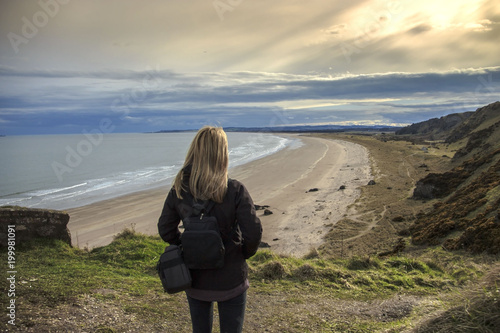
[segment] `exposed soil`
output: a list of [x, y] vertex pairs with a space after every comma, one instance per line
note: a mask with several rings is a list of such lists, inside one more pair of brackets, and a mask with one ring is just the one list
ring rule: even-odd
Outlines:
[[[248, 296], [247, 309], [244, 332], [324, 332], [324, 323], [336, 323], [341, 326], [357, 321], [388, 322], [399, 320], [409, 315], [415, 306], [421, 302], [422, 298], [405, 295], [397, 295], [385, 300], [361, 301], [339, 299], [312, 294], [301, 294], [299, 298], [290, 293], [258, 294], [251, 290]], [[100, 289], [93, 294], [80, 296], [71, 303], [61, 304], [53, 308], [40, 308], [31, 306], [23, 312], [23, 326], [17, 331], [28, 332], [172, 332], [191, 332], [189, 311], [183, 295], [152, 294], [141, 297], [155, 298], [157, 302], [174, 302], [179, 303], [175, 316], [165, 313], [163, 319], [151, 320], [150, 316], [142, 316], [125, 311], [122, 302], [126, 301], [132, 304], [142, 299], [124, 295], [116, 295], [114, 291]], [[215, 306], [214, 323], [214, 332], [218, 332], [218, 314]], [[114, 298], [121, 298], [119, 302]], [[115, 295], [109, 298], [110, 293]]]

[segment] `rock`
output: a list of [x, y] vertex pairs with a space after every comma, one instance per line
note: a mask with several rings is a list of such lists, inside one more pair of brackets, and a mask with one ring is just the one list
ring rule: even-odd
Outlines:
[[315, 192], [320, 190], [317, 188], [312, 188], [307, 191], [308, 192]]
[[273, 214], [274, 213], [270, 210], [269, 209], [265, 209], [264, 212], [264, 214], [265, 216]]
[[7, 242], [8, 238], [6, 233], [9, 226], [15, 225], [15, 240], [17, 244], [31, 240], [35, 238], [42, 238], [59, 239], [71, 245], [71, 238], [70, 233], [67, 227], [70, 217], [66, 212], [53, 210], [27, 208], [14, 206], [0, 207], [0, 223], [1, 227], [0, 234], [0, 246], [8, 246]]
[[270, 207], [268, 206], [270, 205], [260, 205], [254, 204], [255, 210], [263, 210]]
[[404, 221], [404, 217], [402, 216], [397, 216], [393, 218], [392, 221], [395, 222], [402, 222]]
[[421, 180], [417, 182], [417, 183], [413, 193], [413, 198], [416, 199], [432, 199], [436, 197], [436, 193], [438, 192], [438, 187], [431, 183], [425, 183]]
[[343, 190], [347, 188], [346, 187], [345, 185], [341, 185], [339, 188], [339, 190]]
[[259, 244], [259, 248], [269, 248], [271, 247], [268, 243], [264, 242], [262, 242]]
[[373, 180], [370, 180], [368, 183], [368, 185], [374, 185], [377, 183]]

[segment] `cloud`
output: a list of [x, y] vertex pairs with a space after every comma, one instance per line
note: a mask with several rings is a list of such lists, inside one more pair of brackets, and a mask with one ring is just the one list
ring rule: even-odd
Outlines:
[[[413, 3], [398, 1], [378, 2], [361, 0], [346, 2], [325, 2], [321, 0], [311, 0], [306, 5], [285, 0], [229, 2], [231, 10], [225, 12], [221, 20], [211, 1], [193, 0], [188, 3], [171, 1], [120, 1], [120, 6], [113, 2], [91, 0], [74, 2], [59, 6], [57, 13], [38, 29], [38, 34], [19, 46], [19, 53], [15, 54], [8, 40], [3, 38], [0, 53], [2, 64], [20, 68], [33, 68], [34, 64], [44, 68], [90, 70], [111, 68], [141, 70], [149, 63], [181, 72], [225, 72], [246, 70], [256, 72], [284, 72], [291, 73], [328, 72], [331, 67], [334, 73], [346, 72], [367, 73], [392, 71], [423, 72], [431, 70], [450, 70], [445, 60], [437, 66], [436, 58], [444, 58], [455, 67], [480, 67], [496, 65], [496, 55], [499, 51], [498, 40], [491, 32], [497, 28], [499, 7], [494, 0], [440, 2], [425, 0]], [[3, 37], [12, 32], [22, 36], [23, 18], [33, 21], [33, 15], [43, 10], [37, 2], [6, 5], [0, 20], [0, 32]], [[386, 55], [405, 54], [395, 69], [392, 56], [385, 62]], [[463, 52], [454, 52], [453, 43], [467, 45]], [[475, 46], [482, 51], [469, 55], [468, 51]], [[346, 57], [346, 50], [353, 53]]]
[[302, 75], [256, 72], [206, 73], [179, 73], [168, 70], [152, 69], [141, 71], [34, 71], [0, 68], [3, 89], [0, 95], [0, 117], [14, 127], [24, 124], [29, 128], [43, 125], [52, 130], [57, 124], [64, 125], [64, 130], [95, 126], [99, 119], [105, 117], [112, 119], [118, 131], [137, 129], [173, 129], [206, 122], [216, 122], [226, 126], [267, 126], [271, 124], [360, 121], [383, 123], [410, 123], [429, 116], [464, 111], [493, 101], [500, 91], [500, 67], [422, 73], [406, 73], [402, 72], [371, 74], [350, 74], [334, 77], [318, 75]]
[[[312, 0], [307, 3], [283, 0], [228, 1], [230, 9], [222, 13], [214, 7], [213, 1], [133, 1], [107, 2], [89, 0], [60, 3], [57, 11], [47, 16], [46, 22], [34, 22], [46, 11], [39, 1], [5, 3], [0, 14], [0, 35], [16, 34], [26, 39], [16, 51], [7, 37], [0, 41], [0, 133], [29, 132], [41, 124], [48, 126], [49, 131], [77, 131], [105, 117], [111, 118], [118, 131], [147, 130], [154, 128], [181, 128], [211, 121], [232, 125], [305, 122], [398, 122], [423, 120], [428, 116], [469, 110], [498, 99], [500, 36], [500, 6], [493, 0], [470, 1], [466, 0], [445, 1], [423, 0], [417, 2], [356, 0], [348, 2]], [[36, 33], [25, 36], [27, 23], [37, 24]]]
[[408, 33], [414, 35], [418, 35], [428, 31], [432, 30], [432, 26], [431, 26], [428, 24], [423, 23], [414, 27], [408, 31]]

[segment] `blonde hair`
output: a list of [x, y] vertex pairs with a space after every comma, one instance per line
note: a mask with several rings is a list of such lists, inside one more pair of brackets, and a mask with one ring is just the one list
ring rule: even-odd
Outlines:
[[204, 126], [197, 133], [191, 144], [186, 156], [183, 167], [178, 173], [174, 181], [174, 187], [177, 197], [182, 199], [181, 191], [188, 191], [185, 185], [184, 180], [185, 168], [191, 165], [191, 172], [189, 180], [189, 190], [193, 197], [197, 199], [206, 200], [210, 199], [218, 203], [222, 202], [226, 193], [227, 189], [228, 170], [229, 158], [227, 136], [223, 129], [219, 127]]

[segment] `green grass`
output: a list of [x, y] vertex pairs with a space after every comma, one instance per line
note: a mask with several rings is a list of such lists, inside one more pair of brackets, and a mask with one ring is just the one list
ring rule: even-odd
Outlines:
[[133, 294], [142, 295], [158, 284], [155, 269], [156, 262], [164, 247], [160, 239], [127, 232], [123, 233], [110, 245], [89, 252], [76, 248], [72, 248], [62, 241], [52, 240], [38, 240], [18, 249], [17, 257], [18, 285], [18, 295], [27, 298], [33, 303], [41, 302], [51, 306], [75, 296], [87, 293], [94, 289], [105, 287], [117, 291], [126, 291]]
[[[277, 256], [269, 251], [260, 251], [257, 255], [249, 260], [253, 279], [259, 284], [264, 286], [273, 281], [273, 288], [288, 288], [290, 284], [300, 283], [310, 289], [335, 292], [338, 297], [362, 296], [367, 299], [384, 297], [388, 297], [397, 292], [426, 295], [433, 294], [459, 286], [464, 283], [462, 277], [453, 276], [453, 271], [449, 271], [436, 262], [428, 262], [414, 258], [402, 257], [393, 257], [386, 259], [381, 259], [377, 257], [354, 257], [347, 259], [301, 259]], [[477, 277], [477, 272], [464, 269], [464, 277], [469, 279]]]
[[[484, 267], [459, 255], [436, 249], [432, 249], [416, 257], [397, 256], [383, 259], [377, 257], [323, 258], [317, 253], [308, 259], [280, 256], [267, 250], [260, 250], [249, 262], [252, 295], [259, 303], [259, 296], [271, 303], [278, 299], [282, 302], [272, 307], [276, 312], [261, 321], [270, 327], [278, 327], [279, 323], [288, 323], [286, 332], [320, 332], [324, 331], [355, 332], [375, 332], [381, 330], [390, 330], [409, 325], [409, 317], [387, 322], [352, 318], [348, 320], [336, 318], [322, 319], [312, 310], [305, 310], [309, 304], [322, 304], [322, 299], [329, 302], [353, 300], [363, 301], [384, 300], [399, 295], [427, 296], [455, 292], [471, 281], [475, 281], [483, 275]], [[164, 251], [165, 243], [158, 237], [146, 236], [126, 229], [110, 245], [89, 251], [73, 248], [63, 242], [54, 240], [37, 240], [16, 249], [16, 297], [19, 303], [31, 306], [53, 308], [64, 303], [71, 303], [84, 295], [91, 294], [103, 302], [111, 302], [127, 313], [132, 313], [153, 324], [166, 321], [178, 321], [178, 308], [186, 305], [183, 294], [169, 295], [163, 293], [155, 268], [159, 255]], [[486, 304], [498, 296], [498, 290], [488, 289], [492, 297], [487, 299], [481, 298], [481, 303]], [[443, 302], [448, 309], [456, 308], [456, 302]], [[0, 285], [4, 291], [7, 287], [7, 280], [1, 279]], [[8, 301], [6, 293], [2, 293], [2, 305]], [[27, 319], [20, 316], [18, 320], [21, 325]], [[6, 260], [4, 251], [1, 260]], [[188, 316], [187, 311], [182, 318]]]

